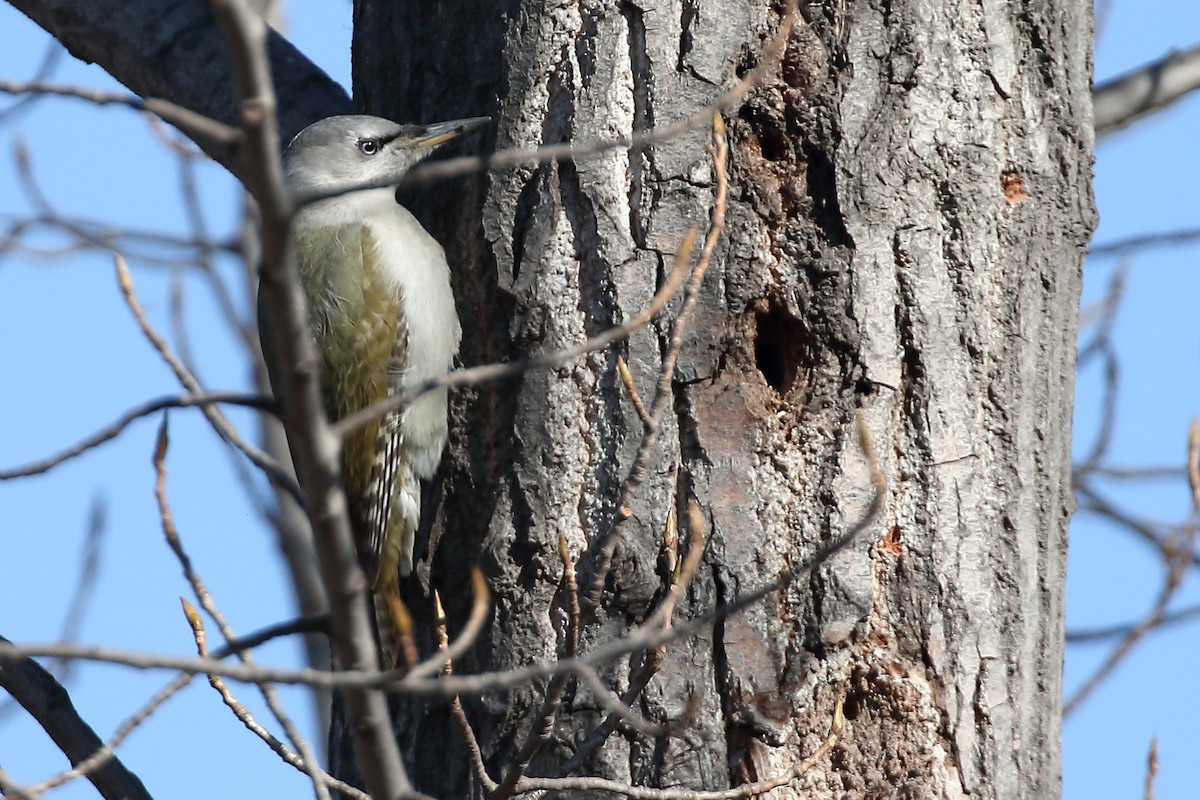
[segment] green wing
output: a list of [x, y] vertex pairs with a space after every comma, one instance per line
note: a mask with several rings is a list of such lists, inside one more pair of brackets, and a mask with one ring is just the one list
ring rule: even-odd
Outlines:
[[[320, 360], [321, 385], [327, 414], [331, 422], [356, 412], [389, 395], [389, 375], [402, 371], [407, 358], [407, 330], [401, 314], [402, 300], [394, 287], [387, 284], [379, 267], [379, 245], [368, 227], [349, 224], [340, 228], [301, 232], [297, 237], [298, 264], [305, 288], [311, 327]], [[393, 502], [402, 447], [398, 414], [393, 414], [359, 428], [345, 439], [342, 457], [342, 477], [351, 510], [359, 554], [373, 583], [387, 582], [397, 563], [387, 547], [394, 524]]]

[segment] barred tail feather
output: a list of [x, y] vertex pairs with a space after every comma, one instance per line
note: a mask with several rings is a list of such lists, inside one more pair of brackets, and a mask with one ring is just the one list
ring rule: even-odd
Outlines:
[[394, 668], [397, 664], [399, 653], [399, 631], [385, 594], [379, 591], [372, 591], [371, 595], [373, 603], [376, 627], [382, 659], [381, 668], [386, 670]]
[[420, 480], [408, 460], [398, 417], [385, 419], [381, 427], [376, 459], [372, 472], [371, 498], [369, 514], [370, 546], [376, 568], [372, 588], [376, 622], [385, 668], [395, 666], [399, 653], [397, 608], [399, 604], [399, 578], [412, 572], [415, 534], [419, 525], [421, 493]]

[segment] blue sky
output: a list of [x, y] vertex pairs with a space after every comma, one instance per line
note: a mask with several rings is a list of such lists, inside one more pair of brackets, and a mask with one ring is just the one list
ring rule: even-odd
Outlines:
[[[44, 476], [0, 486], [0, 632], [14, 640], [45, 641], [58, 635], [78, 572], [88, 517], [95, 498], [103, 498], [108, 520], [95, 593], [83, 620], [82, 641], [178, 653], [192, 645], [176, 599], [190, 592], [161, 537], [152, 491], [155, 419], [136, 423], [116, 441]], [[51, 261], [9, 255], [0, 260], [0, 353], [6, 391], [0, 392], [0, 467], [20, 464], [72, 443], [145, 399], [179, 392], [175, 380], [141, 336], [121, 301], [109, 259], [94, 255]], [[119, 107], [97, 109], [79, 101], [49, 98], [0, 131], [0, 215], [29, 213], [10, 156], [16, 138], [27, 143], [38, 183], [58, 212], [138, 228], [188, 233], [176, 165], [137, 114]], [[1148, 741], [1160, 738], [1159, 797], [1194, 797], [1199, 778], [1193, 765], [1200, 746], [1200, 702], [1191, 690], [1200, 643], [1200, 623], [1152, 636], [1064, 727], [1064, 796], [1071, 799], [1139, 796]], [[1200, 330], [1193, 322], [1200, 293], [1199, 246], [1140, 253], [1133, 262], [1117, 333], [1124, 385], [1112, 461], [1133, 465], [1181, 464], [1187, 424], [1200, 408]], [[226, 451], [197, 413], [172, 412], [168, 488], [181, 537], [236, 630], [246, 632], [290, 615], [290, 596], [275, 547], [233, 476]], [[159, 797], [268, 796], [308, 792], [307, 783], [236, 723], [202, 680], [188, 688], [134, 734], [120, 753]], [[1191, 98], [1168, 112], [1105, 140], [1098, 149], [1095, 186], [1102, 219], [1096, 242], [1199, 224], [1200, 160], [1195, 157], [1200, 98]], [[1162, 577], [1159, 563], [1144, 547], [1108, 526], [1080, 516], [1072, 529], [1067, 625], [1079, 627], [1136, 619], [1150, 606]], [[248, 371], [205, 283], [184, 272], [142, 265], [133, 274], [146, 311], [159, 330], [169, 330], [171, 286], [182, 280], [192, 350], [206, 386], [245, 387]], [[1100, 80], [1200, 40], [1200, 7], [1193, 3], [1116, 1], [1096, 49]], [[69, 684], [78, 709], [104, 737], [170, 676], [82, 664]], [[349, 83], [350, 4], [292, 1], [289, 36], [343, 86]], [[32, 783], [66, 766], [54, 745], [17, 709], [0, 710], [0, 765], [19, 781]], [[0, 78], [31, 77], [45, 47], [45, 35], [10, 7], [0, 4]], [[212, 231], [227, 236], [237, 219], [237, 186], [221, 169], [206, 164], [199, 168], [200, 194]], [[1142, 515], [1182, 520], [1189, 502], [1182, 485], [1160, 484], [1128, 493]], [[1076, 424], [1084, 445], [1095, 426], [1099, 381], [1091, 370], [1080, 375]], [[99, 88], [118, 88], [103, 71], [64, 56], [54, 80]], [[1067, 687], [1075, 687], [1107, 652], [1104, 647], [1073, 647], [1067, 651]], [[1087, 264], [1084, 304], [1102, 294], [1115, 260]], [[295, 689], [283, 693], [301, 727], [316, 739], [306, 700]], [[296, 645], [285, 641], [262, 649], [262, 660], [298, 664]], [[90, 785], [80, 782], [55, 792], [57, 798], [95, 797]], [[237, 425], [253, 433], [253, 415], [230, 411]], [[240, 686], [238, 696], [265, 718], [254, 695]], [[1180, 602], [1200, 602], [1200, 593], [1185, 584]], [[241, 266], [226, 259], [218, 266], [233, 280]], [[58, 239], [43, 235], [34, 241], [48, 247]]]

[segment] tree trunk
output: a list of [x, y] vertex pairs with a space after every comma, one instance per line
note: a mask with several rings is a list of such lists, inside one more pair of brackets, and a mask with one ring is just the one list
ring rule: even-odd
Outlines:
[[[848, 723], [832, 755], [771, 797], [1045, 798], [1058, 795], [1063, 609], [1075, 334], [1082, 254], [1095, 220], [1091, 196], [1091, 5], [1087, 0], [965, 3], [856, 1], [806, 10], [763, 82], [725, 115], [730, 136], [728, 225], [707, 275], [676, 369], [658, 443], [624, 525], [598, 608], [584, 616], [580, 652], [622, 635], [654, 609], [668, 582], [663, 533], [669, 510], [699, 504], [706, 541], [702, 564], [675, 616], [678, 623], [782, 580], [761, 602], [668, 645], [663, 666], [634, 704], [649, 721], [678, 721], [669, 738], [620, 729], [575, 772], [657, 787], [724, 788], [781, 774], [813, 751], [827, 734], [839, 699]], [[691, 116], [759, 62], [780, 22], [779, 9], [737, 0], [557, 4], [456, 0], [435, 4], [357, 0], [353, 67], [358, 105], [372, 114], [423, 122], [493, 113], [496, 149], [624, 136]], [[597, 569], [592, 547], [612, 525], [643, 427], [616, 371], [622, 354], [646, 403], [668, 347], [671, 312], [622, 344], [512, 382], [458, 390], [430, 575], [458, 631], [471, 604], [467, 568], [480, 561], [494, 595], [490, 628], [458, 670], [507, 669], [563, 653], [567, 614], [557, 537], [565, 536], [583, 582]], [[463, 362], [473, 364], [556, 351], [636, 315], [662, 283], [689, 227], [707, 225], [715, 189], [706, 128], [667, 141], [424, 187], [409, 205], [447, 247], [464, 324]], [[396, 702], [396, 728], [416, 786], [442, 798], [482, 794], [444, 702]], [[509, 769], [547, 690], [545, 683], [465, 701], [494, 780]], [[554, 776], [606, 714], [588, 688], [572, 681], [530, 774]], [[617, 694], [627, 687], [644, 653], [600, 668]], [[800, 567], [867, 517], [869, 524], [814, 571]], [[881, 510], [871, 518], [876, 466], [886, 481]], [[430, 608], [415, 588], [409, 599], [424, 629]], [[875, 456], [855, 432], [860, 420]]]

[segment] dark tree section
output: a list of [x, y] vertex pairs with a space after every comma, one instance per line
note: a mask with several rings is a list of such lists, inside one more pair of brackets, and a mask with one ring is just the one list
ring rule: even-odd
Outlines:
[[[582, 649], [620, 635], [645, 615], [664, 588], [661, 532], [669, 508], [698, 500], [709, 538], [702, 568], [678, 614], [691, 616], [771, 583], [862, 519], [873, 500], [871, 465], [854, 431], [857, 416], [869, 431], [888, 485], [882, 512], [862, 534], [814, 574], [785, 582], [762, 603], [668, 649], [665, 666], [638, 699], [639, 711], [657, 721], [694, 713], [680, 738], [617, 735], [584, 766], [590, 773], [657, 786], [721, 787], [776, 775], [812, 751], [828, 729], [836, 700], [845, 696], [851, 732], [808, 782], [810, 796], [873, 796], [903, 788], [913, 796], [1049, 797], [1057, 793], [1063, 578], [1069, 497], [1070, 414], [1080, 262], [1094, 219], [1090, 190], [1090, 5], [1084, 2], [958, 7], [914, 0], [881, 8], [867, 3], [806, 8], [767, 79], [727, 115], [732, 147], [729, 219], [675, 374], [672, 410], [621, 539], [599, 608], [585, 620]], [[752, 3], [596, 3], [551, 8], [539, 3], [356, 3], [356, 100], [368, 111], [415, 122], [493, 113], [496, 148], [607, 138], [685, 119], [757, 64], [780, 14]], [[669, 141], [582, 160], [500, 170], [483, 179], [426, 188], [408, 201], [447, 245], [467, 326], [463, 357], [469, 363], [558, 349], [638, 312], [661, 282], [689, 226], [707, 223], [714, 190], [705, 129]], [[470, 604], [463, 570], [478, 557], [492, 582], [496, 606], [489, 634], [464, 669], [501, 669], [557, 655], [565, 622], [555, 542], [561, 531], [578, 554], [607, 530], [642, 427], [614, 369], [623, 354], [643, 395], [649, 395], [666, 347], [666, 320], [612, 350], [509, 384], [460, 392], [432, 580], [458, 620]], [[459, 797], [470, 777], [442, 706], [401, 703], [396, 723], [418, 786]], [[534, 717], [544, 686], [468, 703], [494, 778], [502, 774]], [[589, 690], [573, 685], [531, 774], [552, 774], [603, 716]], [[623, 691], [640, 664], [637, 656], [602, 671], [613, 689]]]

